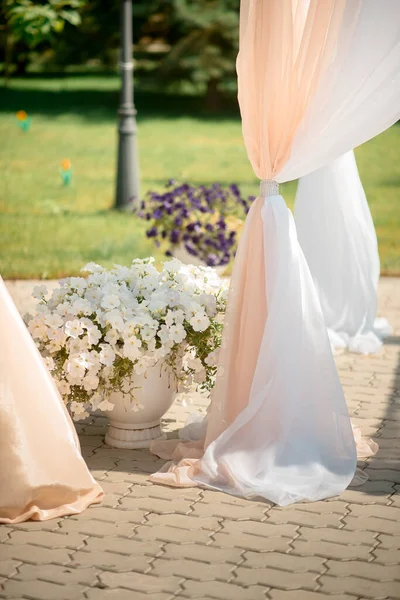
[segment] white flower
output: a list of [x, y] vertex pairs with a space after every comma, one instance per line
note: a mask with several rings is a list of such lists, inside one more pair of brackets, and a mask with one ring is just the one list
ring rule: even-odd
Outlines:
[[83, 386], [86, 391], [96, 390], [99, 384], [99, 377], [95, 375], [91, 374], [87, 374], [85, 378], [83, 380]]
[[204, 331], [208, 328], [210, 324], [210, 320], [206, 314], [204, 313], [198, 312], [190, 319], [190, 323], [195, 331], [200, 332]]
[[87, 418], [90, 414], [85, 410], [85, 406], [84, 404], [79, 402], [73, 401], [70, 406], [71, 411], [74, 417], [74, 419], [78, 420]]
[[170, 330], [166, 325], [162, 325], [157, 334], [161, 342], [165, 344], [170, 338]]
[[214, 350], [207, 356], [204, 362], [205, 362], [207, 366], [216, 366], [218, 362], [218, 357], [219, 353], [218, 350]]
[[83, 327], [82, 326], [81, 321], [77, 320], [73, 320], [71, 321], [67, 321], [65, 325], [65, 332], [68, 336], [73, 338], [75, 339], [77, 338], [84, 333]]
[[93, 327], [88, 327], [87, 332], [88, 340], [90, 345], [97, 345], [101, 339], [102, 335], [100, 331], [96, 326], [91, 326]]
[[92, 273], [96, 273], [103, 272], [103, 267], [102, 267], [96, 263], [92, 262], [88, 262], [81, 270], [83, 272]]
[[119, 331], [123, 331], [125, 326], [124, 323], [123, 319], [120, 312], [117, 310], [113, 310], [111, 311], [106, 313], [105, 315], [105, 319], [106, 323], [110, 324], [112, 328], [113, 328]]
[[93, 311], [92, 307], [90, 303], [87, 299], [79, 298], [78, 297], [73, 303], [70, 309], [70, 312], [75, 315], [83, 314], [84, 315], [90, 315]]
[[186, 362], [188, 367], [196, 372], [203, 370], [203, 365], [200, 359], [189, 354], [186, 358]]
[[70, 288], [75, 290], [77, 294], [81, 295], [85, 291], [87, 286], [87, 282], [84, 278], [80, 277], [71, 277], [68, 279], [68, 283]]
[[65, 302], [64, 303], [58, 304], [56, 308], [56, 312], [61, 316], [66, 316], [67, 314], [71, 314], [70, 311], [71, 308], [69, 304]]
[[55, 363], [52, 357], [46, 357], [44, 360], [45, 363], [49, 371], [50, 371], [54, 370], [55, 366]]
[[124, 332], [123, 332], [125, 336], [131, 336], [136, 334], [137, 324], [135, 321], [131, 320], [132, 321], [127, 322], [125, 326]]
[[64, 366], [64, 370], [69, 376], [73, 380], [79, 380], [83, 378], [85, 374], [85, 369], [79, 362], [76, 358], [72, 358], [71, 360], [67, 360]]
[[60, 380], [56, 382], [57, 384], [58, 389], [61, 395], [65, 396], [70, 394], [71, 389], [69, 384], [64, 380]]
[[163, 300], [153, 300], [155, 299], [151, 300], [148, 307], [151, 313], [159, 312], [164, 311], [167, 306], [167, 302]]
[[109, 367], [111, 367], [115, 361], [116, 355], [114, 351], [110, 345], [106, 344], [102, 344], [101, 346], [101, 350], [99, 355], [99, 359], [101, 363]]
[[126, 339], [125, 343], [123, 348], [124, 356], [132, 360], [136, 360], [141, 354], [140, 350], [142, 343], [137, 337], [131, 337]]
[[140, 334], [143, 341], [149, 342], [154, 339], [155, 336], [157, 331], [154, 327], [151, 327], [147, 325], [146, 325], [141, 329]]
[[102, 296], [100, 289], [96, 288], [90, 288], [86, 290], [85, 297], [91, 304], [96, 305], [99, 303]]
[[97, 406], [97, 409], [104, 411], [109, 411], [113, 410], [115, 405], [112, 403], [106, 400], [102, 400]]
[[119, 297], [115, 294], [109, 294], [104, 297], [101, 302], [101, 306], [105, 309], [108, 310], [112, 310], [116, 308], [120, 305], [120, 301]]
[[120, 336], [119, 335], [114, 329], [110, 329], [107, 333], [104, 339], [108, 344], [115, 345], [119, 339]]
[[48, 290], [46, 286], [47, 285], [38, 285], [33, 288], [32, 292], [32, 296], [37, 299], [41, 300], [48, 294]]
[[60, 315], [56, 313], [53, 314], [49, 313], [51, 314], [46, 315], [45, 320], [46, 325], [54, 329], [60, 328], [63, 324], [63, 320]]
[[174, 325], [169, 328], [169, 336], [175, 343], [179, 343], [183, 341], [186, 337], [186, 332], [183, 326], [181, 325]]

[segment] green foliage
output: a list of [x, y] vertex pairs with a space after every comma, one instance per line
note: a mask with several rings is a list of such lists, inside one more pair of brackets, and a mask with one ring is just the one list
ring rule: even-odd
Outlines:
[[167, 81], [189, 80], [196, 85], [207, 89], [207, 102], [208, 108], [213, 109], [217, 108], [220, 102], [220, 91], [222, 87], [230, 87], [235, 81], [235, 62], [238, 49], [239, 23], [239, 10], [240, 0], [172, 0], [171, 29], [176, 31], [172, 49], [161, 64], [161, 73]]
[[76, 26], [80, 24], [81, 20], [79, 10], [84, 4], [84, 0], [49, 0], [40, 2], [29, 0], [7, 0], [5, 4], [5, 13], [8, 27], [15, 40], [22, 40], [31, 48], [36, 46], [43, 41], [51, 40], [55, 35], [62, 32], [66, 23]]

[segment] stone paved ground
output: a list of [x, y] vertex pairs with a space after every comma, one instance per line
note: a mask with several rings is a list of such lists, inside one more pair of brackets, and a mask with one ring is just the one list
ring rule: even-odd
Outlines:
[[[79, 426], [83, 452], [90, 468], [105, 490], [107, 496], [102, 506], [91, 508], [81, 515], [43, 523], [30, 522], [13, 527], [1, 526], [0, 597], [57, 600], [151, 600], [195, 599], [212, 600], [319, 600], [327, 597], [337, 600], [400, 599], [400, 306], [400, 279], [383, 279], [380, 285], [380, 312], [390, 318], [396, 331], [378, 355], [368, 357], [346, 354], [337, 357], [337, 362], [351, 413], [364, 432], [379, 440], [380, 449], [376, 457], [363, 464], [370, 480], [363, 487], [351, 490], [329, 501], [298, 505], [283, 509], [261, 502], [247, 501], [219, 493], [197, 489], [176, 490], [150, 484], [146, 476], [163, 463], [145, 451], [114, 450], [103, 445], [106, 420], [99, 416], [92, 424]], [[20, 308], [27, 308], [30, 282], [23, 284], [11, 284], [10, 288]], [[165, 426], [171, 432], [185, 421], [185, 409], [175, 406], [166, 417]]]

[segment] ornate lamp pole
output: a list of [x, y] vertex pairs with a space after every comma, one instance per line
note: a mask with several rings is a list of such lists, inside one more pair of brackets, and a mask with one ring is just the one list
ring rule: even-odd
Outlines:
[[119, 209], [129, 211], [134, 209], [135, 203], [140, 199], [139, 188], [139, 171], [136, 138], [137, 129], [135, 116], [136, 112], [133, 101], [133, 68], [132, 45], [132, 0], [120, 0], [121, 4], [121, 59], [119, 64], [121, 72], [121, 100], [119, 110], [119, 122], [118, 131], [119, 135], [116, 196], [115, 207]]

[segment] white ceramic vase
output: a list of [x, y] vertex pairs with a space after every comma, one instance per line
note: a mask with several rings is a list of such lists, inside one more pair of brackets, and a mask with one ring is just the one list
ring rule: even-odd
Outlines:
[[[181, 244], [173, 249], [173, 256], [184, 264], [192, 265], [197, 266], [207, 266], [201, 259], [196, 256], [191, 255], [186, 249], [183, 244]], [[218, 267], [213, 267], [216, 271], [219, 276], [222, 277], [226, 269], [226, 266], [216, 266]]]
[[134, 412], [131, 407], [129, 397], [121, 392], [113, 392], [108, 399], [114, 404], [114, 409], [105, 413], [109, 419], [109, 428], [105, 438], [106, 444], [113, 447], [129, 449], [148, 448], [153, 440], [166, 438], [161, 427], [161, 418], [169, 409], [173, 402], [175, 393], [174, 378], [169, 370], [158, 364], [148, 370], [147, 376], [134, 375], [132, 382], [136, 399], [143, 407]]

